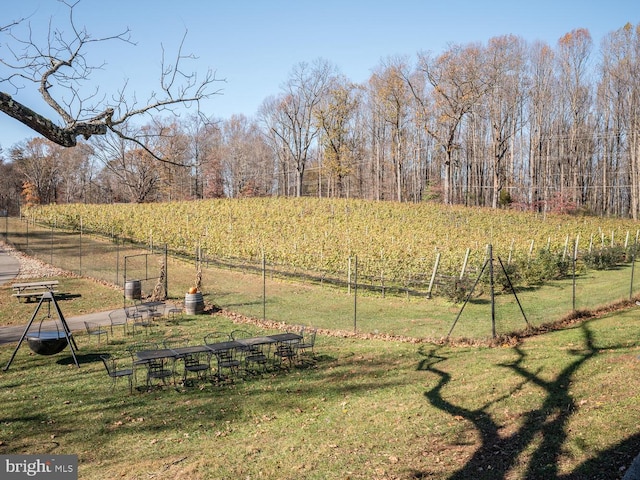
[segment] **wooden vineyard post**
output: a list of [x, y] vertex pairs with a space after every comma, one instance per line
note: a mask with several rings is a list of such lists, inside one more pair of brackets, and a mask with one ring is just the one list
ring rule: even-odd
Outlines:
[[634, 275], [635, 271], [635, 261], [637, 245], [637, 241], [635, 242], [632, 249], [631, 260], [631, 277], [630, 286], [629, 299], [632, 300], [633, 296]]
[[467, 265], [470, 252], [470, 250], [471, 249], [467, 248], [464, 259], [463, 264], [460, 275], [460, 280], [463, 280]]
[[351, 268], [352, 260], [351, 256], [349, 256], [348, 261], [348, 270], [347, 275], [348, 273], [347, 284], [347, 294], [350, 295], [351, 293]]
[[356, 255], [355, 257], [354, 278], [354, 311], [353, 309], [354, 315], [354, 333], [358, 332], [357, 331], [357, 293], [358, 271], [358, 259]]
[[572, 303], [573, 311], [576, 312], [576, 268], [578, 251], [579, 237], [579, 233], [575, 241], [574, 252], [572, 257], [573, 273], [573, 286]]
[[427, 298], [431, 298], [433, 286], [435, 281], [436, 276], [439, 265], [441, 255], [439, 251], [436, 256], [436, 258], [433, 270], [428, 289], [427, 294]]
[[266, 321], [266, 256], [264, 250], [262, 253], [262, 271], [263, 293], [263, 321]]
[[494, 279], [493, 256], [493, 251], [492, 246], [490, 243], [488, 253], [488, 257], [490, 276], [490, 288], [491, 310], [492, 338], [496, 338], [496, 331], [495, 308], [495, 290]]

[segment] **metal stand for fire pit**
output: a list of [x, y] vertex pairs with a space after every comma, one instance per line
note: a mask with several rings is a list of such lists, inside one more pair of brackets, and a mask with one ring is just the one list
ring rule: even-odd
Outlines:
[[[9, 361], [3, 370], [7, 371], [21, 345], [26, 338], [30, 348], [34, 353], [42, 355], [53, 355], [62, 351], [68, 345], [70, 348], [75, 363], [78, 368], [80, 367], [74, 351], [78, 348], [67, 323], [55, 299], [53, 292], [44, 292], [38, 305], [24, 331], [20, 340]], [[48, 303], [48, 312], [47, 319], [51, 319], [51, 307], [53, 306], [58, 317], [61, 328], [55, 323], [55, 330], [50, 329], [42, 330], [42, 320], [37, 331], [31, 332], [29, 331], [40, 309], [46, 300]]]

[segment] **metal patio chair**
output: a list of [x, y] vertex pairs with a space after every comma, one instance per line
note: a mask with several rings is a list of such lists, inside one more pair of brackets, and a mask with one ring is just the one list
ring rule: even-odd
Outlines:
[[108, 330], [102, 326], [96, 323], [84, 321], [85, 329], [88, 335], [90, 341], [92, 337], [97, 337], [98, 341], [98, 344], [100, 344], [101, 337], [104, 335], [108, 344], [109, 339]]
[[148, 341], [143, 341], [128, 345], [126, 349], [129, 354], [131, 358], [133, 373], [133, 378], [135, 383], [137, 384], [137, 371], [140, 367], [144, 367], [146, 371], [148, 365], [148, 361], [139, 360], [137, 356], [136, 357], [136, 352], [144, 350], [154, 350], [158, 348], [158, 344], [154, 342]]
[[182, 319], [184, 312], [184, 301], [179, 304], [167, 304], [165, 307], [165, 315], [167, 319], [173, 322], [177, 322]]
[[[261, 344], [242, 347], [240, 350], [242, 356], [241, 359], [244, 364], [244, 368], [246, 372], [253, 372], [258, 370], [253, 370], [253, 365], [259, 366], [263, 372], [266, 371], [266, 365], [267, 367], [269, 345]], [[231, 338], [234, 340], [239, 340], [254, 337], [250, 332], [243, 330], [235, 330], [231, 332]]]
[[204, 344], [213, 344], [221, 342], [225, 342], [231, 340], [230, 334], [224, 332], [220, 332], [216, 331], [217, 332], [210, 332], [204, 336]]
[[[210, 369], [210, 354], [206, 352], [199, 352], [195, 353], [187, 353], [179, 356], [174, 363], [174, 374], [176, 373], [178, 364], [182, 363], [183, 368], [182, 377], [182, 383], [186, 386], [188, 374], [192, 373], [196, 375], [196, 379], [201, 379]], [[186, 337], [170, 337], [163, 342], [165, 348], [171, 349], [183, 347], [188, 347], [190, 342]]]
[[129, 306], [124, 308], [125, 314], [128, 322], [131, 322], [133, 335], [135, 336], [136, 332], [136, 327], [141, 328], [145, 331], [145, 334], [148, 334], [148, 330], [153, 327], [153, 322], [149, 319], [144, 317], [142, 313], [139, 310], [137, 306]]
[[[216, 357], [216, 371], [214, 378], [220, 381], [229, 378], [238, 374], [241, 363], [238, 357], [238, 351], [233, 345], [223, 348], [217, 348], [210, 354]], [[204, 337], [205, 344], [212, 347], [216, 345], [225, 344], [232, 340], [230, 334], [217, 331], [208, 333]], [[229, 375], [224, 374], [227, 370]]]
[[109, 376], [113, 380], [112, 391], [115, 387], [118, 378], [127, 378], [129, 385], [129, 390], [131, 395], [133, 388], [133, 368], [119, 368], [118, 366], [122, 364], [123, 360], [110, 354], [105, 354], [100, 356], [101, 359]]
[[135, 373], [135, 367], [140, 366], [145, 367], [146, 371], [146, 383], [147, 387], [151, 386], [153, 380], [161, 380], [163, 385], [167, 385], [167, 379], [173, 377], [174, 373], [173, 368], [168, 368], [168, 363], [174, 361], [174, 357], [167, 357], [144, 360], [139, 359], [136, 353], [137, 352], [145, 350], [159, 350], [160, 348], [157, 343], [151, 342], [141, 342], [130, 345], [127, 349], [131, 355]]
[[274, 356], [279, 360], [279, 364], [281, 368], [284, 360], [288, 361], [290, 368], [293, 364], [293, 360], [298, 356], [296, 350], [294, 346], [288, 342], [284, 342], [278, 344], [275, 349]]
[[113, 336], [114, 332], [114, 327], [121, 326], [123, 327], [123, 332], [126, 337], [128, 330], [127, 325], [128, 321], [127, 317], [124, 311], [119, 309], [109, 312], [110, 328], [111, 335]]
[[174, 377], [174, 372], [173, 368], [168, 368], [167, 363], [170, 360], [166, 359], [157, 359], [146, 362], [147, 372], [147, 387], [151, 386], [153, 380], [161, 380], [163, 385], [167, 385], [167, 379]]
[[315, 359], [315, 355], [314, 348], [316, 338], [317, 330], [316, 328], [307, 328], [303, 327], [300, 332], [303, 338], [299, 342], [294, 344], [296, 351], [297, 349], [298, 357], [301, 359], [305, 352], [310, 352], [311, 359]]
[[[237, 350], [233, 348], [216, 351], [214, 354], [216, 358], [217, 370], [216, 376], [218, 380], [224, 380], [232, 377], [238, 374], [241, 363], [237, 356]], [[225, 369], [229, 372], [229, 376], [224, 374]]]

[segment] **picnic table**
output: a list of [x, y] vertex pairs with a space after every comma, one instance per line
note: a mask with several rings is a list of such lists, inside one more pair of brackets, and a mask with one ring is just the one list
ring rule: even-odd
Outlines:
[[19, 302], [21, 298], [25, 298], [27, 301], [31, 301], [41, 297], [43, 293], [49, 292], [53, 293], [57, 293], [56, 288], [59, 284], [58, 280], [51, 280], [47, 281], [41, 281], [11, 284], [14, 292], [11, 296], [18, 298]]

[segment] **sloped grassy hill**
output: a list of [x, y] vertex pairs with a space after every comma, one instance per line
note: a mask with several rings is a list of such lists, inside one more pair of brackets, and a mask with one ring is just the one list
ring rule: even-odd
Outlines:
[[357, 256], [360, 275], [398, 280], [431, 273], [437, 252], [441, 255], [440, 272], [453, 274], [459, 272], [468, 249], [470, 265], [480, 265], [485, 257], [487, 244], [493, 244], [494, 252], [504, 258], [528, 255], [548, 246], [554, 251], [573, 250], [577, 242], [580, 251], [603, 245], [631, 245], [638, 240], [638, 225], [630, 220], [578, 216], [556, 215], [450, 206], [428, 203], [417, 204], [337, 199], [293, 198], [253, 198], [249, 199], [224, 199], [146, 204], [77, 205], [54, 205], [29, 208], [25, 214], [47, 223], [122, 237], [141, 242], [166, 243], [171, 250], [192, 255], [199, 247], [204, 255], [219, 258], [233, 258], [259, 262], [263, 254], [269, 263], [331, 274], [344, 274], [349, 257]]

